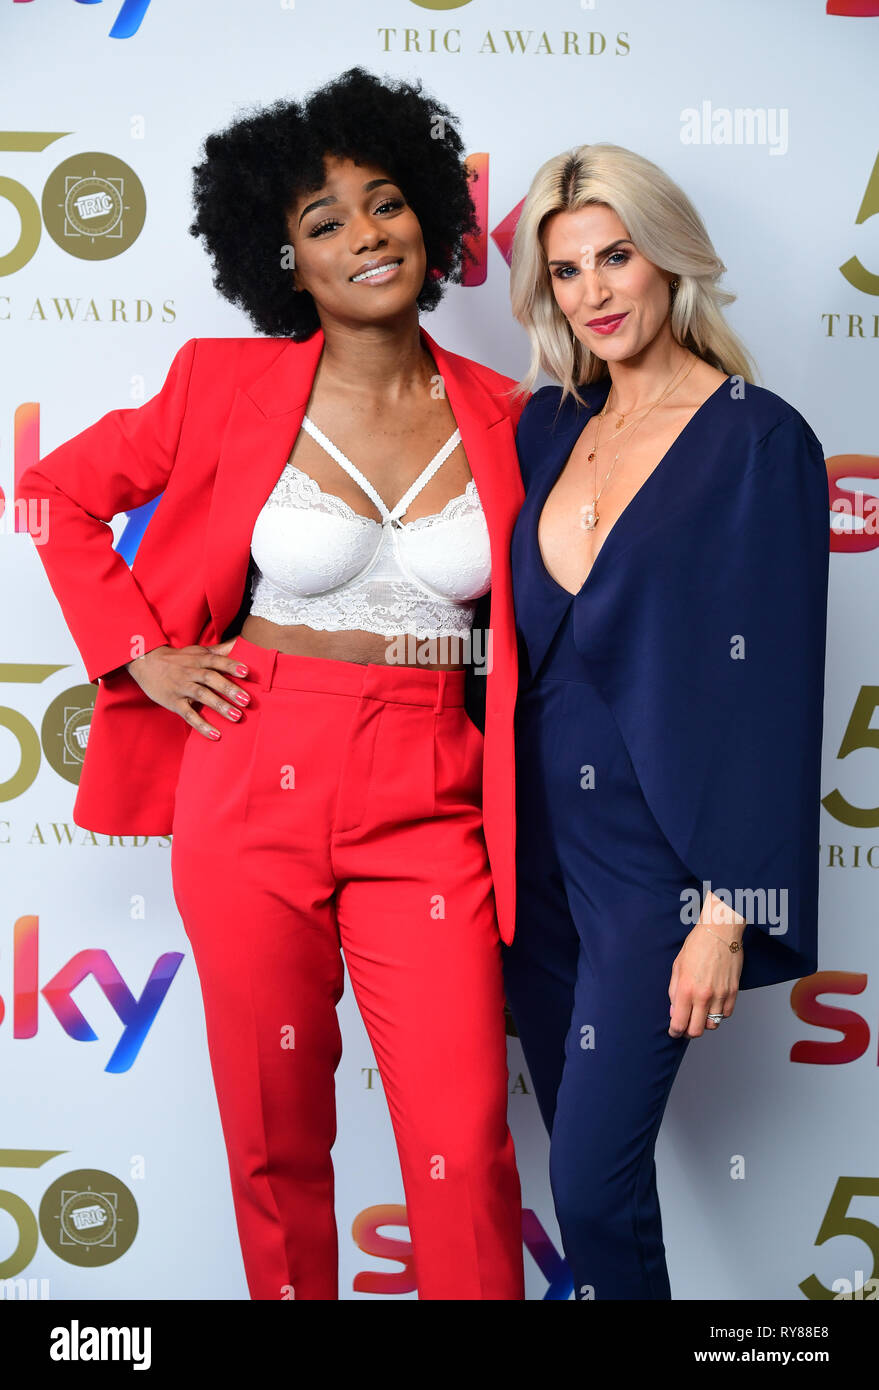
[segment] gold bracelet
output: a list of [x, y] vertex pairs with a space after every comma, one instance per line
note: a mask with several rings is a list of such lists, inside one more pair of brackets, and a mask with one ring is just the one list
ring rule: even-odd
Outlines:
[[704, 923], [699, 922], [698, 925], [702, 925], [707, 930], [726, 945], [733, 954], [743, 949], [741, 942], [737, 940], [729, 942], [722, 938]]

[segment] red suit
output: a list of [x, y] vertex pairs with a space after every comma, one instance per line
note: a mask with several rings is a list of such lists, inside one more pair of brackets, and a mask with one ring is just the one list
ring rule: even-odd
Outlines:
[[[73, 819], [102, 834], [173, 834], [174, 892], [198, 967], [248, 1284], [253, 1298], [337, 1297], [330, 1147], [335, 1133], [332, 1078], [340, 1047], [334, 1009], [341, 990], [340, 942], [381, 1072], [400, 1156], [421, 1298], [523, 1298], [518, 1179], [505, 1118], [506, 1081], [499, 937], [512, 941], [515, 913], [513, 719], [518, 671], [509, 560], [511, 530], [523, 498], [513, 435], [521, 408], [507, 397], [513, 381], [441, 347], [420, 330], [436, 362], [484, 508], [491, 545], [491, 664], [485, 680], [485, 739], [464, 710], [465, 675], [287, 656], [239, 639], [231, 654], [251, 668], [248, 678], [232, 677], [252, 698], [238, 725], [201, 706], [223, 738], [211, 742], [142, 692], [123, 664], [153, 647], [219, 644], [242, 614], [253, 523], [290, 455], [308, 402], [324, 339], [192, 339], [178, 351], [161, 392], [140, 408], [114, 410], [21, 475], [20, 496], [49, 499], [48, 539], [37, 548], [91, 681], [101, 678]], [[113, 548], [109, 520], [162, 494], [130, 568]], [[280, 768], [294, 769], [290, 788], [278, 793]]]

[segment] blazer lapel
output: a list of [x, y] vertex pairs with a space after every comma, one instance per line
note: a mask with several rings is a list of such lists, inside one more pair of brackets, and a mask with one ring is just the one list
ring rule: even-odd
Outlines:
[[504, 706], [516, 703], [517, 653], [510, 564], [510, 544], [514, 522], [524, 498], [511, 419], [497, 398], [460, 357], [446, 352], [422, 329], [422, 336], [437, 363], [449, 403], [461, 432], [463, 444], [484, 512], [489, 534], [492, 570], [491, 595], [489, 673], [493, 667], [499, 677], [487, 687], [487, 714], [500, 714]]
[[218, 640], [238, 611], [247, 574], [251, 538], [255, 520], [276, 483], [290, 455], [307, 406], [324, 341], [322, 329], [302, 344], [290, 340], [265, 372], [246, 388], [237, 388], [220, 451], [208, 519], [205, 560], [205, 591]]

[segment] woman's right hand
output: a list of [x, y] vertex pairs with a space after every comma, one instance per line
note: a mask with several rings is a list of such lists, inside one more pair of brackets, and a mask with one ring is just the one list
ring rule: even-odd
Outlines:
[[219, 735], [215, 728], [193, 708], [193, 701], [210, 707], [235, 723], [240, 717], [241, 709], [249, 703], [249, 695], [228, 678], [247, 670], [242, 661], [227, 657], [236, 639], [232, 638], [215, 646], [194, 645], [178, 649], [167, 645], [158, 647], [127, 663], [125, 668], [151, 700], [177, 714], [206, 738], [217, 739]]

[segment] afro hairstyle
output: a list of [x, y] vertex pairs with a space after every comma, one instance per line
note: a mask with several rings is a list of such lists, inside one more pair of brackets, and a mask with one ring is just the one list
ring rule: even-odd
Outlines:
[[221, 295], [244, 311], [261, 334], [306, 340], [321, 326], [312, 295], [294, 290], [291, 271], [282, 268], [282, 249], [290, 243], [285, 213], [299, 195], [319, 189], [325, 181], [325, 156], [334, 156], [384, 168], [400, 187], [420, 223], [427, 259], [426, 276], [416, 302], [420, 311], [432, 310], [441, 302], [445, 281], [460, 282], [469, 252], [464, 238], [479, 231], [456, 119], [446, 107], [422, 93], [422, 85], [378, 76], [354, 66], [300, 102], [280, 99], [265, 108], [250, 108], [229, 126], [203, 140], [203, 161], [193, 167], [193, 199], [197, 215], [187, 230], [203, 240], [214, 266], [213, 283]]

